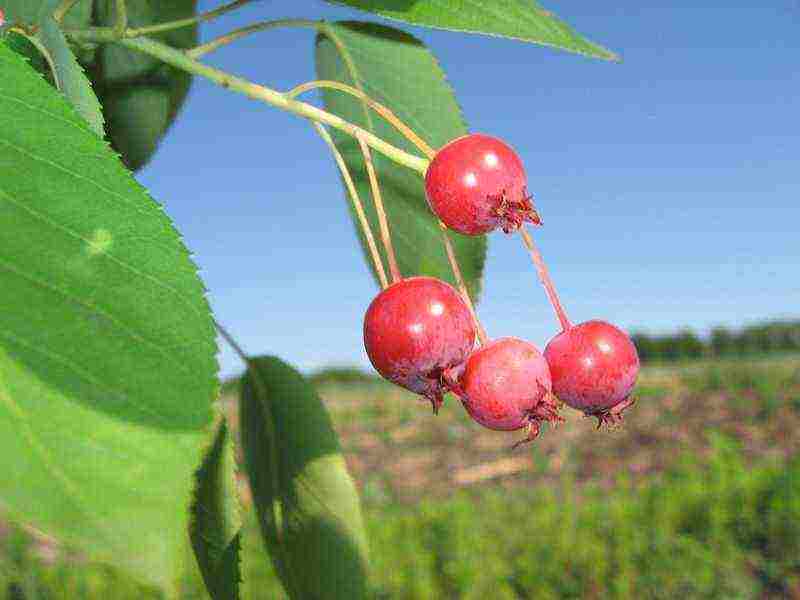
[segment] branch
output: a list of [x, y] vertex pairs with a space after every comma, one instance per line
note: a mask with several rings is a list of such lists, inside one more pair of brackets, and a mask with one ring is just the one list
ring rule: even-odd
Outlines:
[[[212, 20], [236, 9], [252, 1], [253, 0], [236, 0], [212, 10], [192, 17], [136, 28], [126, 28], [121, 30], [116, 27], [98, 27], [85, 30], [65, 30], [66, 34], [73, 35], [91, 31], [93, 35], [111, 36], [115, 39], [126, 38], [132, 38], [166, 32], [191, 26], [203, 22]], [[55, 11], [54, 16], [59, 23], [66, 12], [80, 0], [63, 0], [62, 4]], [[113, 41], [108, 38], [101, 41]]]
[[114, 32], [116, 35], [121, 37], [126, 31], [128, 27], [128, 22], [126, 0], [115, 0], [115, 19]]
[[292, 99], [280, 92], [257, 84], [207, 65], [189, 57], [184, 53], [160, 42], [148, 38], [116, 39], [110, 31], [95, 28], [87, 30], [73, 30], [68, 33], [74, 39], [99, 42], [115, 42], [125, 47], [154, 57], [176, 68], [205, 78], [223, 87], [308, 119], [328, 125], [355, 138], [361, 138], [372, 148], [397, 163], [424, 175], [429, 164], [428, 160], [408, 153], [392, 145], [370, 132], [340, 117], [309, 104]]

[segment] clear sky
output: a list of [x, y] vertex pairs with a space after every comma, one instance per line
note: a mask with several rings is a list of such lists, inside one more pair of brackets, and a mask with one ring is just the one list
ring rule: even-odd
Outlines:
[[[688, 326], [703, 333], [716, 324], [738, 326], [763, 319], [800, 316], [800, 3], [796, 0], [714, 2], [635, 0], [555, 0], [543, 3], [585, 35], [622, 54], [623, 64], [610, 64], [514, 41], [401, 26], [423, 40], [441, 61], [472, 129], [504, 138], [520, 152], [546, 226], [536, 236], [573, 321], [602, 317], [630, 330], [662, 332]], [[275, 353], [304, 370], [343, 364], [369, 365], [362, 344], [362, 315], [377, 290], [357, 245], [334, 163], [324, 145], [304, 120], [197, 80], [178, 121], [140, 178], [173, 217], [200, 267], [215, 313], [250, 353]], [[518, 237], [491, 236], [479, 313], [491, 336], [516, 335], [543, 346], [558, 328]], [[313, 78], [313, 33], [302, 30], [278, 30], [255, 35], [207, 57], [212, 64], [281, 90]], [[202, 29], [204, 39], [254, 20], [287, 17], [378, 18], [318, 2], [261, 1]], [[223, 376], [242, 370], [235, 356], [224, 345], [220, 357]], [[201, 9], [218, 4], [201, 0]]]

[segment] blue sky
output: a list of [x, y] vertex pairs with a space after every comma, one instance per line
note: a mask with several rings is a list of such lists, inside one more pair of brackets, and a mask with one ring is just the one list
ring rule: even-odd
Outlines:
[[[660, 332], [689, 326], [703, 333], [716, 324], [738, 326], [761, 319], [800, 316], [800, 35], [800, 4], [796, 0], [742, 1], [728, 3], [642, 0], [561, 0], [544, 3], [582, 33], [622, 54], [623, 64], [610, 64], [513, 41], [401, 26], [421, 38], [438, 57], [455, 90], [471, 129], [503, 137], [520, 152], [546, 225], [536, 236], [572, 320], [603, 318], [630, 330]], [[303, 370], [343, 364], [368, 365], [361, 338], [362, 314], [377, 291], [358, 248], [334, 163], [306, 121], [198, 80], [184, 109], [153, 162], [138, 176], [173, 217], [200, 267], [216, 313], [250, 353], [276, 353]], [[491, 336], [517, 335], [543, 346], [558, 328], [518, 237], [491, 236], [480, 315]], [[208, 57], [208, 62], [279, 90], [313, 79], [313, 33], [302, 30], [278, 30], [255, 35]], [[255, 20], [286, 17], [373, 18], [321, 2], [260, 1], [202, 29], [204, 39]], [[224, 345], [220, 357], [223, 376], [238, 372], [243, 367]]]

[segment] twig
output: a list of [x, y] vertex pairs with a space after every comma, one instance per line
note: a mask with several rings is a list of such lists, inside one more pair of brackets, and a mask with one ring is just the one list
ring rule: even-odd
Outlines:
[[[136, 28], [127, 28], [127, 18], [125, 27], [120, 28], [118, 20], [113, 28], [102, 27], [92, 29], [97, 32], [111, 33], [117, 38], [125, 37], [130, 38], [160, 33], [183, 28], [214, 19], [253, 1], [254, 0], [235, 0], [217, 8], [192, 17]], [[53, 13], [54, 18], [60, 23], [65, 15], [79, 0], [63, 0]], [[114, 0], [117, 4], [117, 15], [119, 15], [119, 4], [121, 0]], [[69, 31], [70, 35], [75, 31]]]
[[214, 320], [215, 327], [221, 335], [245, 364], [249, 367], [251, 363], [251, 359], [233, 337], [218, 321]]
[[[280, 494], [278, 470], [277, 445], [277, 435], [274, 418], [269, 404], [265, 401], [260, 403], [266, 414], [266, 422], [267, 434], [269, 438], [271, 482], [274, 497], [278, 498]], [[253, 383], [258, 387], [262, 398], [266, 398], [267, 394], [256, 365], [228, 331], [215, 319], [214, 324], [217, 330], [246, 365], [252, 376]], [[282, 551], [285, 555], [285, 559], [288, 565], [288, 554], [283, 543], [283, 517], [280, 502], [272, 501], [272, 514], [275, 525], [277, 538]]]
[[96, 28], [86, 30], [72, 30], [68, 33], [72, 39], [101, 42], [116, 42], [123, 46], [154, 57], [181, 70], [203, 77], [223, 87], [300, 116], [323, 123], [354, 137], [361, 136], [371, 148], [385, 155], [395, 162], [423, 174], [427, 171], [429, 160], [408, 153], [390, 144], [368, 131], [338, 116], [307, 103], [294, 100], [275, 90], [251, 82], [202, 63], [189, 57], [184, 53], [160, 42], [147, 38], [124, 39], [119, 40], [109, 33]]
[[127, 31], [128, 22], [126, 0], [115, 0], [115, 21], [114, 30], [115, 34], [121, 37]]
[[303, 27], [321, 30], [324, 24], [319, 21], [304, 19], [279, 19], [277, 20], [263, 21], [239, 28], [205, 43], [185, 51], [186, 55], [196, 59], [235, 41], [253, 33], [281, 27]]
[[55, 22], [61, 23], [66, 14], [77, 4], [79, 0], [62, 0], [62, 1], [53, 12], [53, 18], [57, 21]]
[[130, 30], [127, 35], [130, 37], [137, 37], [143, 35], [148, 35], [185, 27], [211, 20], [234, 10], [252, 1], [253, 0], [236, 0], [196, 16], [188, 18]]

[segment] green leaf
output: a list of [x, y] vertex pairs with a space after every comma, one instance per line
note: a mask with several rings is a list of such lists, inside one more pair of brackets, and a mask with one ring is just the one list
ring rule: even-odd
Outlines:
[[[8, 30], [13, 26], [19, 26], [26, 31], [37, 32], [43, 21], [50, 18], [61, 0], [0, 0], [0, 10], [4, 11], [5, 17], [5, 23], [0, 26], [0, 38], [6, 36], [6, 42], [18, 51], [20, 51], [19, 42], [9, 40], [14, 34], [9, 34]], [[85, 28], [91, 24], [92, 0], [79, 0], [64, 17], [63, 24], [65, 28]], [[31, 34], [32, 41], [37, 45], [36, 50], [38, 54], [49, 53], [42, 45], [37, 36]], [[92, 56], [92, 49], [88, 46], [76, 47], [82, 58]], [[25, 54], [32, 58], [26, 49]]]
[[164, 84], [142, 84], [120, 89], [105, 96], [103, 109], [108, 119], [107, 128], [115, 150], [119, 153], [129, 168], [135, 169], [145, 165], [155, 152], [161, 139], [171, 123], [170, 88]]
[[78, 63], [58, 25], [52, 17], [46, 17], [40, 23], [40, 30], [37, 36], [48, 52], [52, 60], [56, 85], [101, 139], [104, 135], [104, 120], [101, 107], [89, 81]]
[[[388, 107], [430, 145], [437, 148], [468, 132], [459, 106], [436, 60], [420, 41], [401, 31], [376, 24], [342, 22], [327, 25], [316, 41], [317, 74], [320, 79], [340, 81], [362, 90], [369, 96]], [[437, 221], [427, 204], [423, 181], [419, 174], [396, 164], [378, 153], [372, 153], [390, 223], [393, 242], [403, 276], [427, 275], [454, 282]], [[393, 144], [417, 155], [421, 153], [391, 126], [373, 112], [369, 112], [360, 100], [335, 90], [324, 90], [323, 97], [327, 109], [371, 131]], [[460, 266], [473, 298], [479, 293], [487, 243], [483, 236], [469, 237], [450, 232]], [[332, 135], [351, 172], [377, 239], [378, 224], [367, 174], [357, 141], [333, 130]], [[365, 239], [357, 226], [365, 256], [369, 256]], [[351, 207], [354, 224], [357, 219]]]
[[[7, 22], [6, 27], [14, 25], [38, 25], [43, 18], [50, 17], [60, 4], [62, 0], [0, 0], [0, 9], [4, 10]], [[90, 23], [93, 0], [79, 0], [70, 10], [64, 18], [64, 27], [75, 28], [86, 27]]]
[[23, 35], [13, 32], [9, 32], [4, 38], [7, 46], [18, 54], [26, 58], [32, 67], [43, 76], [49, 80], [52, 76], [51, 72], [44, 55], [34, 44], [30, 39]]
[[[149, 162], [166, 132], [176, 117], [185, 100], [192, 80], [190, 75], [143, 54], [108, 43], [99, 50], [96, 64], [91, 71], [92, 80], [103, 104], [109, 139], [115, 150], [121, 154], [123, 162], [132, 170], [137, 170]], [[128, 21], [130, 27], [141, 27], [160, 22], [175, 20], [192, 16], [195, 10], [196, 0], [173, 0], [169, 2], [148, 1], [128, 2]], [[191, 26], [159, 34], [152, 37], [177, 48], [188, 48], [197, 44], [197, 26]], [[114, 0], [95, 0], [96, 21], [99, 26], [112, 26], [115, 17]]]
[[329, 2], [348, 6], [414, 25], [462, 32], [492, 35], [531, 42], [601, 59], [618, 60], [617, 55], [605, 48], [584, 38], [534, 0], [493, 0], [489, 1], [439, 0], [327, 0]]
[[238, 600], [241, 577], [239, 556], [241, 520], [235, 474], [236, 469], [232, 442], [224, 417], [220, 416], [216, 431], [200, 467], [196, 473], [196, 486], [191, 507], [190, 539], [206, 586], [213, 600]]
[[242, 442], [248, 474], [263, 536], [274, 565], [288, 593], [296, 600], [309, 598], [344, 599], [366, 598], [367, 589], [367, 543], [357, 491], [344, 462], [338, 440], [327, 412], [312, 386], [296, 371], [275, 357], [254, 358], [243, 380], [240, 411]]
[[33, 25], [38, 24], [40, 15], [52, 12], [51, 7], [53, 11], [58, 4], [56, 0], [0, 0], [0, 9], [4, 10], [6, 21], [5, 27], [10, 27], [14, 25]]
[[90, 560], [112, 563], [164, 588], [172, 588], [185, 550], [189, 503], [193, 486], [191, 465], [198, 465], [217, 390], [215, 333], [203, 286], [188, 253], [164, 212], [143, 190], [73, 108], [20, 57], [0, 42], [0, 297], [0, 505], [15, 520], [27, 522], [79, 550]]
[[[101, 107], [89, 81], [75, 57], [58, 25], [51, 16], [59, 2], [55, 0], [0, 0], [0, 7], [6, 11], [8, 24], [20, 24], [37, 27], [38, 33], [29, 40], [36, 44], [39, 51], [46, 57], [52, 68], [54, 83], [62, 92], [100, 137], [104, 136], [104, 121]], [[91, 4], [85, 0], [75, 6], [66, 16], [65, 26], [86, 26], [89, 22]]]

